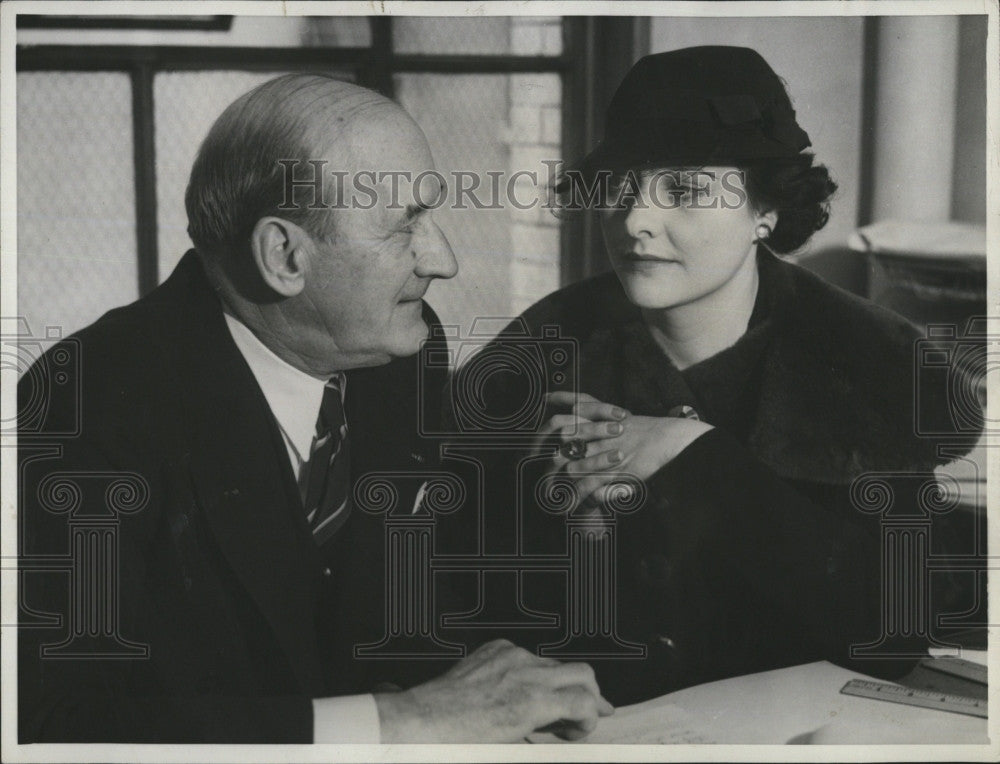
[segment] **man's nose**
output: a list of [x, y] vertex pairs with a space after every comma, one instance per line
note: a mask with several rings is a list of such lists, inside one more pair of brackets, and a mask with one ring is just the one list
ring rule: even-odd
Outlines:
[[418, 244], [417, 259], [415, 270], [416, 275], [423, 278], [437, 278], [450, 279], [458, 273], [458, 264], [450, 245], [445, 235], [435, 223], [429, 221]]

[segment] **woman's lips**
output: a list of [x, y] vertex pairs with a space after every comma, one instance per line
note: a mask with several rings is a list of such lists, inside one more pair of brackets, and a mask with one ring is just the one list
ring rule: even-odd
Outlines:
[[675, 264], [679, 262], [673, 258], [630, 252], [626, 252], [620, 256], [623, 261], [630, 263], [642, 263], [665, 264]]

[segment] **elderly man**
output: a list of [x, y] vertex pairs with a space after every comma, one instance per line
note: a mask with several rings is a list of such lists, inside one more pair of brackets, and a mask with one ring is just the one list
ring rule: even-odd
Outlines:
[[[22, 458], [23, 555], [68, 555], [67, 519], [45, 504], [45, 476], [70, 474], [84, 487], [89, 479], [131, 473], [148, 489], [148, 503], [117, 526], [117, 574], [96, 605], [114, 613], [114, 633], [100, 639], [80, 632], [82, 575], [32, 570], [23, 573], [22, 612], [60, 616], [27, 621], [19, 633], [20, 742], [461, 742], [514, 741], [543, 726], [560, 725], [567, 738], [586, 734], [609, 709], [587, 666], [538, 658], [504, 641], [491, 642], [430, 680], [427, 660], [410, 665], [354, 659], [353, 647], [384, 632], [383, 520], [353, 508], [352, 481], [367, 472], [424, 469], [436, 459], [434, 445], [417, 436], [418, 351], [436, 317], [422, 298], [433, 279], [453, 277], [458, 266], [412, 179], [434, 167], [426, 139], [406, 113], [374, 92], [319, 75], [287, 75], [264, 84], [231, 104], [211, 129], [194, 164], [187, 193], [188, 227], [195, 245], [164, 284], [134, 304], [110, 312], [75, 337], [81, 357], [74, 378], [47, 402], [50, 429], [78, 403], [82, 426], [47, 458]], [[374, 204], [343, 199], [285, 199], [289, 158], [351, 174], [390, 171], [392, 180], [375, 185]], [[445, 381], [426, 371], [422, 393], [433, 402]], [[31, 443], [44, 442], [45, 425], [29, 439]]]

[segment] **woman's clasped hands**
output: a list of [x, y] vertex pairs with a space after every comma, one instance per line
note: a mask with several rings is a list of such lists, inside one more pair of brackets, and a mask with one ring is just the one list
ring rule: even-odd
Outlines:
[[601, 401], [585, 393], [553, 392], [546, 396], [548, 418], [539, 430], [540, 446], [561, 446], [552, 458], [554, 472], [574, 481], [576, 494], [581, 503], [600, 504], [606, 501], [613, 490], [631, 490], [636, 481], [645, 481], [670, 462], [695, 440], [713, 428], [709, 424], [693, 419], [634, 415], [619, 406]]

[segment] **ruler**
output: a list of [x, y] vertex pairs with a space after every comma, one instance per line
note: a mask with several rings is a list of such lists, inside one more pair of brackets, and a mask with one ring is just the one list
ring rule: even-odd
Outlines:
[[920, 665], [928, 669], [964, 679], [981, 684], [987, 684], [987, 667], [973, 662], [948, 656], [933, 658], [922, 661]]
[[841, 690], [842, 694], [868, 698], [980, 717], [987, 718], [987, 701], [927, 690], [913, 689], [896, 685], [867, 680], [851, 679]]

